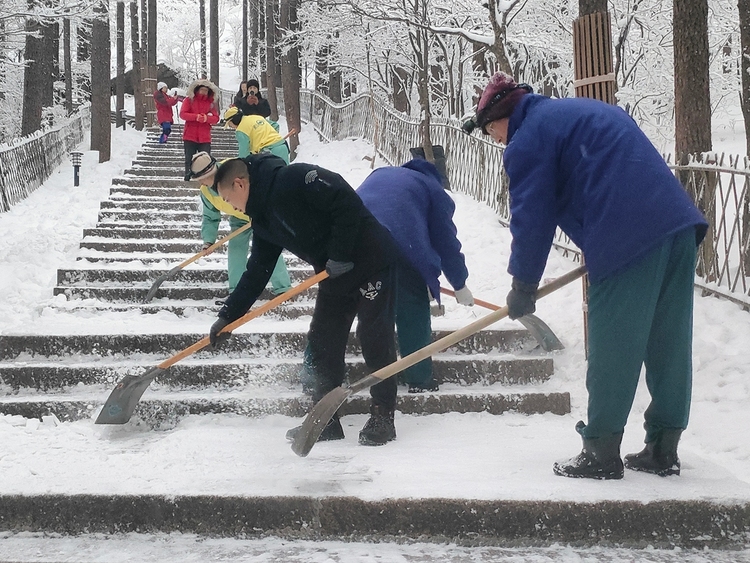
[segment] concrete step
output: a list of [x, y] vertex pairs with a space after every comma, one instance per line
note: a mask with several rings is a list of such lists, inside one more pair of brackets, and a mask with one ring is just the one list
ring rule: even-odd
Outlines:
[[[165, 189], [166, 188], [188, 188], [193, 187], [194, 189], [198, 188], [197, 183], [180, 179], [157, 177], [138, 177], [120, 176], [112, 179], [112, 185], [117, 186], [140, 187]], [[162, 195], [158, 192], [155, 192], [155, 195]]]
[[145, 199], [135, 200], [123, 200], [119, 199], [103, 201], [100, 205], [100, 210], [160, 210], [183, 211], [192, 211], [199, 212], [202, 208], [197, 192], [194, 197], [172, 198], [163, 200], [154, 198], [150, 200]]
[[[221, 307], [212, 300], [202, 301], [183, 300], [179, 302], [169, 302], [161, 303], [158, 297], [146, 304], [140, 303], [108, 303], [102, 302], [92, 303], [75, 300], [50, 304], [51, 308], [64, 312], [82, 312], [88, 315], [106, 312], [125, 313], [135, 312], [145, 314], [155, 314], [167, 312], [180, 317], [197, 313], [210, 313], [215, 315]], [[297, 319], [304, 316], [311, 316], [315, 306], [311, 303], [306, 303], [286, 302], [264, 314], [262, 318], [282, 321]], [[259, 307], [267, 301], [260, 300], [256, 303]]]
[[[153, 428], [172, 427], [185, 416], [203, 414], [209, 415], [232, 414], [255, 418], [276, 414], [294, 417], [303, 417], [311, 408], [310, 398], [298, 391], [265, 388], [251, 391], [224, 391], [220, 393], [178, 392], [165, 392], [159, 389], [147, 391], [135, 410], [131, 423], [148, 425]], [[499, 415], [508, 412], [531, 414], [549, 413], [563, 415], [570, 411], [569, 393], [514, 392], [461, 390], [456, 393], [442, 390], [434, 393], [398, 395], [396, 409], [403, 413], [420, 415], [453, 413], [486, 412]], [[53, 414], [62, 422], [95, 418], [112, 388], [101, 386], [95, 389], [87, 388], [75, 394], [0, 397], [0, 412], [7, 415], [17, 415], [36, 419]], [[338, 411], [343, 415], [369, 413], [370, 396], [355, 395]]]
[[[133, 303], [143, 303], [153, 282], [144, 283], [139, 287], [113, 285], [106, 287], [89, 286], [83, 287], [57, 286], [53, 289], [53, 295], [64, 295], [69, 299], [92, 299], [102, 301], [120, 303], [124, 302]], [[165, 282], [157, 291], [154, 299], [187, 300], [200, 301], [225, 299], [229, 294], [227, 284], [204, 285], [200, 287], [190, 286], [175, 286]], [[316, 288], [311, 288], [300, 295], [312, 298], [317, 294]], [[260, 299], [273, 299], [273, 294], [267, 289], [261, 293]]]
[[[99, 359], [105, 358], [122, 359], [122, 354], [153, 354], [163, 358], [174, 354], [202, 339], [206, 335], [189, 333], [167, 334], [146, 334], [37, 335], [4, 335], [0, 352], [0, 360], [22, 362], [40, 359], [54, 359], [89, 356]], [[222, 355], [240, 355], [245, 358], [291, 357], [300, 357], [306, 345], [306, 331], [236, 333], [222, 348]], [[509, 328], [497, 330], [483, 330], [448, 348], [447, 353], [468, 355], [477, 354], [508, 354], [517, 352], [534, 343], [527, 330]], [[346, 353], [350, 355], [360, 354], [359, 343], [352, 333], [349, 338]], [[433, 340], [448, 336], [449, 331], [433, 331]], [[201, 351], [208, 357], [214, 354], [208, 351]], [[148, 360], [159, 364], [159, 360], [155, 357]]]
[[[160, 276], [168, 273], [170, 269], [135, 269], [131, 270], [115, 269], [58, 269], [57, 286], [89, 286], [95, 284], [151, 284]], [[183, 269], [177, 272], [168, 280], [162, 283], [162, 287], [177, 284], [181, 285], [190, 284], [228, 284], [227, 268], [217, 268]], [[289, 273], [293, 284], [303, 281], [314, 273], [311, 268], [298, 269], [294, 268], [288, 268]]]
[[[124, 240], [120, 241], [83, 239], [80, 244], [80, 249], [86, 249], [95, 250], [103, 252], [123, 252], [127, 253], [142, 252], [175, 253], [181, 253], [192, 255], [200, 251], [202, 245], [201, 242], [194, 239], [179, 241], [162, 241], [154, 238], [151, 242], [135, 240]], [[184, 217], [177, 217], [178, 214], [173, 214], [172, 218], [184, 220]]]
[[[197, 223], [190, 226], [183, 224], [179, 227], [174, 227], [165, 222], [165, 228], [159, 229], [154, 226], [147, 228], [131, 228], [120, 226], [113, 226], [109, 224], [105, 227], [83, 229], [83, 234], [84, 238], [91, 237], [96, 238], [123, 239], [130, 240], [139, 238], [150, 239], [171, 239], [175, 238], [201, 240], [201, 233], [200, 224]], [[221, 238], [230, 232], [227, 230], [220, 230], [218, 236]]]
[[[478, 548], [495, 560], [540, 561], [562, 560], [615, 561], [619, 556], [629, 561], [641, 561], [641, 549], [607, 551], [607, 546], [661, 547], [671, 553], [687, 549], [684, 561], [713, 560], [709, 549], [723, 550], [712, 553], [722, 561], [743, 561], [750, 529], [750, 505], [739, 502], [720, 503], [702, 499], [657, 500], [645, 503], [636, 500], [570, 501], [548, 500], [479, 500], [452, 498], [449, 490], [443, 498], [389, 498], [385, 500], [369, 500], [332, 493], [284, 496], [217, 495], [133, 494], [6, 494], [0, 496], [0, 530], [69, 535], [100, 534], [107, 536], [132, 533], [170, 534], [178, 533], [210, 537], [278, 537], [290, 540], [367, 540], [377, 546], [384, 538], [407, 543], [418, 541], [477, 546], [503, 546]], [[544, 551], [526, 556], [508, 551], [507, 546], [553, 546], [559, 544], [597, 547], [593, 553]], [[293, 560], [262, 553], [255, 558], [259, 561]], [[662, 560], [660, 552], [650, 547], [648, 561]], [[429, 554], [402, 560], [425, 561], [433, 560]], [[450, 562], [474, 560], [471, 554], [461, 555]], [[309, 560], [323, 548], [316, 548]]]
[[184, 168], [181, 166], [174, 166], [170, 167], [141, 167], [125, 169], [124, 174], [134, 177], [157, 177], [182, 178], [184, 174]]
[[[201, 351], [166, 370], [157, 379], [158, 385], [172, 389], [251, 389], [282, 385], [297, 385], [302, 367], [302, 352], [295, 358], [264, 358], [233, 357], [225, 353], [218, 356], [211, 352]], [[56, 359], [10, 363], [0, 365], [0, 382], [14, 395], [23, 390], [33, 390], [45, 392], [57, 392], [82, 385], [110, 385], [128, 375], [141, 375], [166, 358], [162, 355], [155, 358], [140, 356], [138, 360], [125, 360], [118, 358], [108, 361], [97, 361], [93, 358]], [[552, 376], [552, 360], [547, 358], [519, 358], [508, 356], [474, 354], [470, 356], [464, 355], [438, 354], [433, 360], [433, 376], [440, 385], [453, 384], [461, 387], [476, 386], [486, 387], [498, 384], [505, 386], [542, 384]], [[369, 373], [362, 358], [349, 357], [345, 360], [349, 381], [355, 381]]]
[[140, 197], [151, 197], [160, 199], [179, 198], [195, 198], [200, 197], [199, 186], [196, 182], [182, 182], [182, 186], [158, 188], [145, 186], [129, 186], [115, 185], [110, 190], [110, 196], [114, 202], [119, 198], [131, 197], [135, 196]]
[[146, 226], [157, 224], [196, 222], [200, 224], [200, 215], [198, 211], [183, 212], [177, 211], [163, 210], [156, 212], [150, 212], [142, 210], [122, 210], [110, 209], [110, 210], [99, 211], [97, 223], [112, 222], [129, 222], [142, 224]]

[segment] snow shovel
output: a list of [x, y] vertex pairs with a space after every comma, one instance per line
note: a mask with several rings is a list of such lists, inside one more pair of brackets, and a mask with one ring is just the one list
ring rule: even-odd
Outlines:
[[[291, 446], [294, 453], [302, 457], [307, 456], [331, 418], [351, 395], [368, 388], [390, 377], [428, 357], [447, 348], [452, 345], [507, 316], [509, 311], [505, 306], [409, 355], [369, 375], [346, 387], [342, 386], [330, 391], [315, 405], [304, 421]], [[585, 266], [580, 266], [570, 272], [539, 288], [536, 298], [541, 298], [579, 278], [585, 274]]]
[[[517, 319], [531, 334], [544, 351], [563, 350], [564, 346], [547, 324], [534, 314], [530, 314]], [[475, 304], [494, 311], [498, 311], [501, 307], [491, 303], [475, 298], [474, 299]], [[441, 287], [440, 290], [443, 294], [455, 297], [455, 291]]]
[[169, 279], [182, 269], [196, 260], [209, 254], [239, 234], [251, 228], [252, 222], [250, 222], [237, 229], [205, 249], [196, 254], [157, 278], [152, 285], [143, 302], [147, 303], [154, 297], [160, 286], [163, 282]]
[[[125, 424], [131, 417], [136, 405], [151, 381], [177, 362], [207, 346], [210, 342], [208, 336], [176, 354], [140, 376], [127, 375], [119, 382], [106, 401], [97, 419], [94, 424]], [[220, 333], [230, 332], [297, 295], [328, 277], [327, 272], [323, 271], [313, 276], [258, 308], [248, 313], [226, 326]]]

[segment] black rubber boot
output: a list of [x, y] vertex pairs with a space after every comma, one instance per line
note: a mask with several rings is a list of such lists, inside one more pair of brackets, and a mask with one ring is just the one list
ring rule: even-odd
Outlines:
[[396, 438], [396, 434], [394, 420], [394, 410], [388, 410], [384, 407], [380, 405], [372, 405], [370, 409], [371, 415], [359, 434], [359, 443], [362, 445], [374, 446], [383, 445]]
[[567, 461], [556, 462], [553, 466], [553, 470], [556, 475], [574, 478], [608, 479], [622, 479], [624, 475], [623, 463], [620, 457], [620, 446], [623, 434], [614, 435], [591, 439], [583, 438], [583, 449], [579, 455]]
[[625, 455], [624, 464], [628, 469], [656, 474], [663, 477], [680, 474], [680, 461], [677, 454], [677, 447], [683, 429], [662, 429], [657, 434], [656, 439], [647, 443], [644, 449], [638, 453]]
[[[339, 440], [344, 439], [344, 433], [337, 413], [328, 423], [322, 432], [317, 442]], [[286, 439], [293, 442], [303, 426], [298, 426], [287, 431], [286, 435]]]

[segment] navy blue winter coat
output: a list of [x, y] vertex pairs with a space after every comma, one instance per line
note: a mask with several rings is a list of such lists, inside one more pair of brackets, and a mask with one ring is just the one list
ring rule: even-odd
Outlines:
[[707, 223], [647, 137], [622, 109], [602, 102], [583, 98], [554, 100], [543, 96], [530, 94], [523, 97], [509, 119], [508, 144], [504, 156], [504, 164], [510, 180], [512, 249], [508, 272], [526, 283], [537, 283], [542, 276], [556, 227], [560, 227], [584, 253], [591, 282], [596, 283], [625, 268], [678, 231], [695, 226], [697, 243], [706, 235]]
[[376, 169], [356, 191], [367, 208], [392, 234], [405, 258], [420, 273], [433, 296], [439, 301], [440, 291], [439, 277], [442, 271], [454, 289], [464, 288], [468, 274], [460, 243], [457, 238], [457, 230], [452, 218], [456, 205], [442, 187], [442, 181], [436, 166], [425, 160], [415, 159], [399, 167], [387, 167]]

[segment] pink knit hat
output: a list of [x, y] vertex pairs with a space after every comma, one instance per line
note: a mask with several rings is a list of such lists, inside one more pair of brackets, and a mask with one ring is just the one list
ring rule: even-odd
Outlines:
[[527, 84], [517, 84], [511, 76], [503, 72], [497, 72], [490, 80], [483, 92], [478, 105], [476, 123], [486, 135], [485, 125], [493, 121], [509, 117], [522, 97], [533, 90]]

